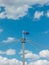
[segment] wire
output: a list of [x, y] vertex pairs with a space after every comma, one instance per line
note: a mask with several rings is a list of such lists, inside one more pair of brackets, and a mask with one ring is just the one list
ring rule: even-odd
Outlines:
[[[34, 42], [34, 44], [32, 45], [32, 44], [30, 45], [33, 46], [33, 48], [35, 48], [36, 50], [40, 50], [37, 47], [34, 46], [33, 45], [35, 44], [36, 45], [40, 46], [40, 47], [43, 47], [41, 44], [37, 43]], [[43, 57], [49, 60], [49, 56], [45, 55], [45, 57]], [[32, 40], [28, 40], [30, 43], [33, 43], [33, 41]], [[48, 48], [44, 46], [44, 48]]]
[[48, 47], [43, 45], [39, 43], [37, 43], [31, 40], [28, 40], [29, 42], [39, 46], [43, 48], [48, 48], [49, 49]]

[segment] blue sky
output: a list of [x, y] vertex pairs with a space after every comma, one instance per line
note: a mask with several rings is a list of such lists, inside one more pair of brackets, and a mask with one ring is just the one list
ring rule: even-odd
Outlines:
[[2, 0], [0, 2], [0, 64], [3, 65], [21, 65], [22, 63], [22, 45], [21, 41], [22, 37], [22, 32], [23, 30], [28, 32], [30, 33], [29, 35], [25, 35], [25, 36], [29, 41], [26, 40], [25, 47], [25, 61], [26, 65], [37, 65], [35, 64], [40, 65], [49, 65], [49, 1], [47, 0], [43, 1], [39, 0], [32, 1], [34, 0], [26, 1], [26, 0], [23, 2], [22, 0], [20, 1], [21, 0], [18, 1], [14, 0], [14, 2], [10, 0], [8, 1], [6, 0], [5, 2]]

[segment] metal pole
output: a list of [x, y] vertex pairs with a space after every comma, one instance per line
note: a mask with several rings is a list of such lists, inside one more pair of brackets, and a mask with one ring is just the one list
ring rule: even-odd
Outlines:
[[22, 56], [23, 54], [22, 61], [22, 65], [25, 65], [24, 54], [24, 43], [22, 43], [22, 54], [23, 52]]
[[26, 40], [27, 39], [23, 36], [29, 34], [28, 32], [24, 31], [22, 31], [22, 65], [25, 65], [25, 56], [24, 47]]
[[24, 49], [24, 45], [25, 41], [24, 34], [22, 32], [22, 65], [25, 65], [25, 60]]

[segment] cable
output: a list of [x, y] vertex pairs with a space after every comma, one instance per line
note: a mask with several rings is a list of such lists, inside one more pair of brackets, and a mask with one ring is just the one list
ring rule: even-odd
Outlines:
[[49, 50], [49, 48], [44, 46], [41, 44], [35, 42], [31, 40], [28, 40], [28, 42], [32, 43], [41, 47], [42, 48], [48, 48]]

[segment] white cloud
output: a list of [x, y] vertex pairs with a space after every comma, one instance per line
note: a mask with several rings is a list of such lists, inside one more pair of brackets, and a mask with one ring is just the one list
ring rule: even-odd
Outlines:
[[8, 49], [5, 53], [5, 54], [10, 55], [15, 55], [16, 54], [16, 50], [12, 49]]
[[29, 58], [33, 60], [35, 60], [39, 59], [39, 56], [37, 54], [31, 53], [27, 53], [26, 55], [25, 53], [25, 58]]
[[26, 15], [29, 7], [30, 7], [30, 5], [40, 4], [41, 5], [47, 4], [49, 1], [49, 0], [23, 0], [25, 1], [21, 0], [0, 0], [0, 6], [6, 7], [5, 8], [4, 14], [3, 12], [1, 13], [0, 14], [0, 18], [4, 18], [13, 19], [19, 19], [17, 18], [22, 17]]
[[[49, 50], [42, 50], [38, 53], [40, 54], [36, 54], [28, 50], [25, 50], [25, 59], [26, 59], [30, 60], [28, 59], [33, 60], [38, 60], [42, 58], [49, 59]], [[22, 51], [20, 53], [22, 58]]]
[[43, 16], [43, 10], [42, 12], [36, 11], [34, 15], [34, 19], [40, 19], [41, 16]]
[[[25, 50], [25, 58], [28, 59], [36, 60], [39, 59], [39, 55], [37, 54], [35, 54], [28, 50]], [[19, 53], [22, 54], [22, 51]], [[21, 56], [22, 56], [22, 55], [21, 54]]]
[[0, 51], [0, 54], [12, 55], [15, 55], [16, 54], [16, 50], [12, 49], [9, 49], [5, 51]]
[[12, 37], [8, 37], [7, 39], [2, 41], [2, 42], [6, 43], [10, 43], [15, 41], [16, 39]]
[[28, 8], [28, 5], [22, 5], [24, 6], [15, 7], [11, 7], [9, 6], [5, 9], [7, 9], [5, 13], [8, 13], [4, 16], [8, 17], [8, 19], [19, 19], [17, 18], [22, 17], [26, 15], [26, 12]]
[[9, 59], [5, 57], [0, 56], [0, 65], [21, 65], [22, 63], [22, 62], [14, 58], [13, 59]]
[[[4, 57], [0, 56], [0, 64], [3, 65], [22, 65], [22, 61], [20, 61], [14, 58], [13, 59], [9, 59], [6, 57]], [[49, 65], [49, 60], [45, 59], [40, 59], [42, 58], [38, 59], [34, 60], [35, 61], [31, 60], [33, 61], [27, 62], [26, 60], [25, 65]], [[33, 55], [34, 56], [37, 58], [37, 55], [36, 57], [37, 54], [35, 54], [28, 50], [25, 50], [25, 55], [28, 54], [27, 57], [28, 59], [31, 58], [32, 55], [33, 60], [34, 59]], [[49, 55], [49, 50], [43, 50], [39, 52], [38, 56], [40, 57], [40, 56], [41, 55], [41, 57], [45, 57], [44, 55], [46, 54]], [[22, 50], [21, 53], [22, 55]], [[31, 55], [29, 55], [30, 53]], [[31, 54], [31, 53], [32, 53], [33, 54]], [[44, 54], [42, 55], [41, 54]]]
[[49, 11], [47, 11], [47, 17], [49, 17]]
[[49, 65], [49, 61], [47, 60], [38, 60], [34, 62], [31, 62], [27, 65]]
[[49, 59], [49, 50], [44, 50], [40, 51], [39, 56], [40, 54], [40, 58], [41, 57]]
[[[22, 65], [22, 61], [20, 61], [14, 58], [13, 59], [9, 59], [5, 57], [0, 56], [0, 64], [3, 65]], [[49, 65], [49, 61], [47, 60], [36, 60], [38, 61], [33, 61], [28, 63], [26, 62], [25, 61], [25, 65]]]

